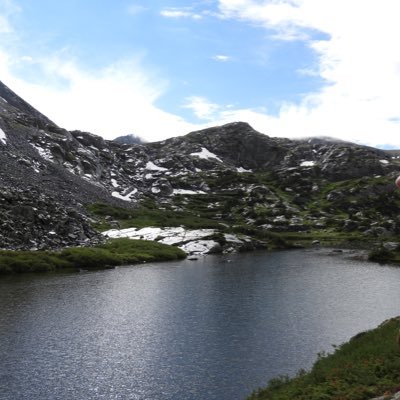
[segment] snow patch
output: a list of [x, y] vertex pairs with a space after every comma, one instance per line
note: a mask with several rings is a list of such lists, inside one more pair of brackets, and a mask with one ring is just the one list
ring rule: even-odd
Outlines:
[[120, 186], [115, 179], [111, 179], [111, 183], [114, 188], [118, 188]]
[[180, 248], [186, 252], [191, 253], [196, 252], [196, 254], [207, 254], [211, 248], [218, 244], [214, 241], [205, 239], [216, 232], [214, 229], [209, 229], [187, 230], [182, 227], [167, 227], [163, 228], [155, 227], [147, 227], [142, 229], [132, 228], [124, 229], [120, 230], [114, 229], [104, 232], [103, 235], [112, 238], [127, 238], [134, 239], [153, 240], [157, 239], [161, 243], [171, 245], [180, 244]]
[[305, 161], [301, 162], [300, 166], [303, 167], [308, 167], [315, 166], [315, 162], [313, 161]]
[[188, 254], [195, 255], [201, 255], [209, 253], [212, 249], [220, 245], [216, 242], [212, 240], [197, 240], [185, 244], [179, 247]]
[[380, 161], [380, 163], [385, 164], [389, 164], [389, 161], [384, 159], [378, 161]]
[[212, 153], [207, 149], [203, 147], [202, 147], [200, 152], [196, 152], [189, 154], [192, 156], [196, 156], [202, 159], [215, 159], [220, 162], [223, 162], [218, 156], [213, 153]]
[[183, 189], [174, 189], [173, 191], [173, 195], [179, 195], [177, 194], [184, 195], [191, 195], [202, 194], [206, 194], [206, 192], [200, 190], [200, 191], [189, 190]]
[[2, 142], [5, 146], [6, 142], [6, 138], [7, 139], [4, 131], [0, 128], [0, 142]]
[[132, 191], [125, 195], [121, 195], [120, 193], [115, 191], [111, 193], [112, 196], [116, 198], [118, 198], [122, 200], [131, 202], [131, 195], [136, 194], [138, 190], [136, 188], [132, 190]]
[[41, 157], [49, 161], [52, 161], [53, 157], [51, 151], [47, 149], [45, 149], [37, 145], [33, 144], [32, 145], [38, 152]]
[[242, 173], [249, 173], [254, 172], [250, 169], [251, 170], [248, 170], [242, 167], [238, 167], [237, 170], [237, 172]]
[[146, 165], [145, 169], [155, 171], [166, 171], [169, 169], [155, 165], [152, 161], [148, 161]]
[[[113, 229], [102, 233], [109, 238], [125, 238], [157, 241], [164, 244], [177, 246], [188, 254], [202, 255], [212, 253], [212, 250], [221, 250], [219, 243], [209, 237], [213, 235], [218, 231], [211, 229], [199, 229], [191, 230], [180, 227], [147, 227], [143, 228]], [[239, 236], [232, 234], [224, 234], [226, 241], [232, 245], [227, 252], [234, 251], [239, 245], [239, 249], [245, 242], [251, 242], [251, 238], [247, 236]]]

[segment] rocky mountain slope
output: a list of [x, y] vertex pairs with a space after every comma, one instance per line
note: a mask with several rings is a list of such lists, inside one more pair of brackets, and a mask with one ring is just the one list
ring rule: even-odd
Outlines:
[[373, 237], [390, 237], [400, 232], [398, 213], [400, 200], [392, 182], [399, 169], [398, 156], [377, 149], [323, 138], [298, 140], [273, 138], [258, 132], [245, 123], [237, 122], [196, 132], [155, 143], [127, 144], [110, 141], [86, 132], [63, 130], [0, 83], [0, 248], [36, 249], [93, 243], [102, 239], [95, 227], [102, 228], [161, 226], [212, 229], [213, 240], [225, 248], [228, 240], [246, 242], [248, 236], [266, 239], [270, 232], [298, 233], [303, 232], [348, 232]]

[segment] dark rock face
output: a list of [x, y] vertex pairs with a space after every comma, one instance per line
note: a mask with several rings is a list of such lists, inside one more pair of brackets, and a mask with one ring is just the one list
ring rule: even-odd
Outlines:
[[79, 211], [79, 207], [74, 203], [67, 205], [60, 203], [56, 196], [40, 192], [37, 187], [27, 187], [23, 189], [9, 188], [0, 190], [0, 207], [2, 214], [0, 233], [0, 248], [17, 249], [41, 249], [63, 247], [70, 245], [82, 245], [99, 241], [99, 236], [91, 227], [87, 217]]
[[[230, 166], [239, 168], [260, 170], [276, 166], [282, 162], [287, 152], [286, 142], [276, 139], [272, 139], [265, 135], [255, 131], [248, 123], [238, 122], [218, 127], [206, 129], [201, 131], [191, 133], [183, 137], [165, 141], [164, 146], [174, 149], [179, 149], [181, 153], [189, 152], [194, 153], [204, 148], [217, 155], [225, 163]], [[153, 147], [158, 146], [154, 143]]]
[[[64, 164], [72, 152], [78, 152], [78, 143], [71, 133], [58, 127], [11, 91], [4, 85], [0, 83], [0, 128], [6, 138], [0, 141], [0, 248], [15, 249], [38, 249], [97, 243], [102, 237], [91, 227], [83, 205], [99, 201], [110, 202], [115, 205], [123, 202], [112, 197], [106, 189], [97, 184], [89, 182], [65, 168]], [[86, 159], [82, 158], [76, 165], [84, 165]], [[101, 139], [93, 136], [93, 142], [101, 143]]]
[[[0, 227], [0, 248], [46, 248], [97, 242], [98, 236], [91, 226], [84, 206], [98, 202], [134, 209], [143, 200], [155, 202], [160, 209], [191, 212], [206, 215], [214, 221], [232, 226], [240, 221], [251, 227], [275, 231], [303, 231], [310, 228], [324, 229], [332, 224], [330, 220], [339, 209], [343, 217], [336, 225], [346, 231], [369, 231], [368, 219], [371, 215], [355, 216], [373, 206], [381, 228], [388, 232], [399, 232], [396, 213], [397, 199], [393, 193], [394, 188], [385, 184], [374, 184], [371, 191], [371, 181], [363, 183], [364, 177], [393, 176], [399, 168], [399, 161], [392, 154], [372, 148], [329, 139], [290, 140], [270, 137], [256, 131], [247, 123], [237, 122], [202, 130], [155, 143], [137, 143], [136, 138], [119, 138], [111, 142], [87, 132], [75, 131], [69, 132], [59, 127], [19, 97], [0, 82], [0, 212], [2, 216]], [[329, 183], [342, 182], [355, 179], [358, 183], [353, 193], [351, 185], [339, 184], [329, 189]], [[206, 196], [208, 205], [199, 205], [198, 196]], [[379, 235], [380, 229], [374, 229], [373, 234]]]

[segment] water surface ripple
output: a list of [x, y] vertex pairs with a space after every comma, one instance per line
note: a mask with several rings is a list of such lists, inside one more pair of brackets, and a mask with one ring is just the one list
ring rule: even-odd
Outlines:
[[347, 259], [341, 255], [322, 255], [314, 251], [297, 250], [272, 253], [261, 252], [224, 256], [210, 256], [198, 261], [183, 261], [143, 265], [89, 273], [62, 275], [39, 275], [0, 278], [0, 400], [65, 400], [69, 399], [208, 400], [241, 399], [276, 375], [296, 373], [297, 369], [310, 367], [320, 351], [330, 351], [333, 344], [339, 344], [360, 331], [374, 327], [385, 319], [400, 314], [400, 269]]

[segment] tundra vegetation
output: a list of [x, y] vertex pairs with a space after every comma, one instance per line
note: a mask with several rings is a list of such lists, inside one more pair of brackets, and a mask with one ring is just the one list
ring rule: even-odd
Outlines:
[[247, 400], [361, 400], [368, 399], [385, 394], [387, 399], [391, 398], [391, 394], [400, 391], [400, 349], [396, 339], [399, 331], [399, 318], [394, 318], [384, 323], [374, 330], [358, 334], [348, 342], [339, 346], [335, 346], [332, 354], [319, 354], [316, 362], [309, 372], [301, 371], [293, 378], [285, 376], [273, 379], [269, 382], [267, 387], [256, 391]]

